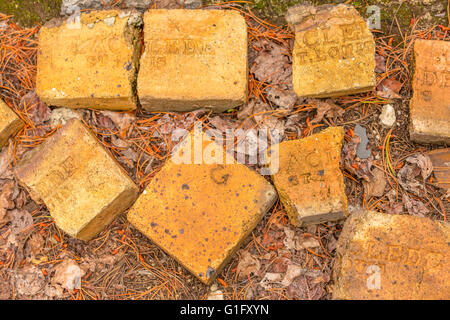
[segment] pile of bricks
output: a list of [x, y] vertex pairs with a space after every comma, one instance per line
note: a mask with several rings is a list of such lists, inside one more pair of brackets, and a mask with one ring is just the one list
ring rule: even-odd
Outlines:
[[[212, 163], [204, 158], [198, 163], [177, 163], [169, 159], [139, 197], [139, 189], [83, 123], [73, 118], [41, 145], [25, 155], [15, 169], [16, 176], [35, 201], [45, 204], [59, 227], [71, 236], [89, 241], [106, 227], [115, 217], [130, 208], [127, 217], [133, 225], [205, 283], [211, 283], [279, 196], [293, 224], [302, 226], [347, 218], [349, 213], [343, 176], [339, 167], [344, 131], [342, 127], [332, 127], [304, 139], [279, 143], [277, 152], [268, 153], [272, 160], [278, 161], [279, 171], [272, 175], [274, 187], [264, 178], [240, 163]], [[247, 96], [247, 28], [244, 18], [235, 11], [217, 10], [149, 10], [144, 15], [111, 10], [87, 12], [67, 20], [54, 20], [40, 29], [36, 92], [45, 103], [55, 106], [133, 111], [139, 103], [148, 111], [186, 111], [208, 106], [218, 113], [245, 103]], [[401, 215], [396, 216], [370, 212], [358, 212], [348, 218], [338, 244], [333, 296], [337, 299], [385, 298], [392, 299], [450, 298], [449, 225], [427, 219]], [[353, 6], [339, 5], [318, 7], [304, 6], [294, 8], [288, 16], [296, 36], [293, 57], [293, 84], [295, 92], [302, 97], [330, 97], [372, 90], [375, 85], [375, 45], [371, 32]], [[411, 101], [411, 139], [423, 142], [449, 142], [450, 132], [448, 121], [450, 110], [447, 98], [449, 93], [448, 42], [416, 41], [414, 49], [415, 55], [414, 95]], [[9, 137], [19, 131], [24, 123], [5, 105], [0, 102], [0, 145], [5, 145]], [[185, 153], [200, 139], [204, 141], [206, 137], [189, 134], [180, 145]], [[208, 140], [207, 147], [221, 153], [222, 147]]]

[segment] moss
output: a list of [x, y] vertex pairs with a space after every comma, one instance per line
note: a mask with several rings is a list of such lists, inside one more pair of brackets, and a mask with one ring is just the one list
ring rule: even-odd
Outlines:
[[0, 0], [0, 12], [10, 15], [13, 15], [13, 21], [24, 27], [30, 27], [36, 25], [37, 23], [42, 24], [51, 19], [59, 15], [62, 0]]
[[[371, 5], [376, 5], [380, 7], [381, 15], [381, 25], [383, 31], [393, 33], [398, 32], [397, 24], [395, 20], [395, 16], [402, 30], [408, 30], [412, 17], [423, 17], [419, 23], [419, 27], [428, 27], [435, 24], [440, 24], [447, 25], [446, 1], [442, 0], [431, 0], [425, 4], [419, 0], [404, 1], [398, 0], [355, 0], [348, 3], [354, 6], [364, 18], [368, 18], [367, 7]], [[284, 15], [289, 7], [298, 4], [312, 4], [317, 5], [334, 3], [333, 4], [343, 3], [347, 1], [307, 0], [254, 0], [254, 4], [249, 7], [259, 16], [280, 25], [285, 25]], [[222, 0], [207, 0], [206, 3], [211, 4], [215, 2], [222, 2]]]

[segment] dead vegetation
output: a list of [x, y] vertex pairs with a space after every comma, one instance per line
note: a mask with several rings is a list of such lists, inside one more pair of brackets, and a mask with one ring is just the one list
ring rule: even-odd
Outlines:
[[[34, 92], [38, 28], [23, 29], [11, 22], [8, 16], [0, 15], [0, 96], [26, 123], [25, 127], [0, 154], [0, 299], [204, 299], [213, 291], [221, 291], [225, 299], [329, 299], [329, 282], [337, 241], [342, 224], [330, 223], [295, 229], [289, 222], [282, 205], [278, 202], [258, 226], [238, 253], [219, 276], [212, 288], [206, 287], [130, 225], [122, 215], [95, 239], [87, 243], [70, 238], [57, 228], [44, 205], [35, 204], [14, 178], [12, 168], [24, 153], [42, 142], [59, 127], [51, 121], [53, 110], [41, 102]], [[136, 182], [143, 189], [163, 164], [175, 142], [171, 135], [175, 128], [191, 129], [195, 121], [202, 121], [205, 128], [228, 129], [276, 128], [283, 132], [283, 139], [298, 139], [320, 131], [329, 126], [344, 126], [347, 135], [342, 155], [342, 166], [350, 205], [394, 214], [405, 213], [446, 221], [449, 207], [448, 194], [433, 184], [433, 168], [425, 153], [437, 146], [415, 144], [410, 141], [407, 128], [411, 90], [411, 54], [413, 41], [418, 38], [450, 40], [449, 27], [435, 26], [421, 31], [413, 20], [409, 30], [398, 30], [403, 40], [394, 45], [394, 36], [376, 30], [377, 88], [374, 92], [325, 100], [297, 99], [292, 90], [291, 79], [292, 75], [291, 58], [294, 35], [287, 29], [278, 27], [260, 19], [233, 0], [213, 7], [237, 10], [245, 16], [249, 29], [249, 95], [247, 104], [223, 114], [213, 116], [207, 109], [186, 113], [146, 113], [141, 110], [134, 113], [86, 110], [79, 110], [79, 116]], [[394, 104], [398, 119], [392, 129], [383, 129], [378, 119], [382, 106], [388, 103]], [[365, 159], [358, 148], [366, 139], [370, 154]], [[357, 124], [366, 129], [367, 136], [354, 129]]]

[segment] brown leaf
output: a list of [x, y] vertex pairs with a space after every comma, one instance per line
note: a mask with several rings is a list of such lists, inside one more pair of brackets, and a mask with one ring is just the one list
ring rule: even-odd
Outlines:
[[297, 101], [297, 96], [293, 90], [280, 90], [274, 87], [269, 87], [266, 91], [266, 96], [269, 101], [282, 108], [289, 111], [293, 109]]
[[84, 274], [83, 270], [79, 266], [74, 260], [69, 259], [65, 259], [64, 261], [59, 264], [55, 267], [55, 274], [52, 280], [52, 284], [60, 285], [62, 288], [70, 290], [79, 289], [81, 286], [81, 279]]
[[239, 263], [238, 261], [237, 271], [236, 271], [240, 279], [246, 278], [251, 275], [259, 272], [261, 266], [259, 260], [253, 257], [248, 251], [244, 250], [242, 250], [240, 256]]
[[267, 40], [261, 40], [257, 45], [262, 49], [258, 53], [249, 71], [254, 74], [255, 78], [260, 81], [272, 84], [288, 84], [292, 83], [292, 69], [289, 57], [289, 49]]
[[389, 99], [400, 99], [402, 95], [398, 95], [402, 87], [402, 83], [396, 80], [392, 79], [384, 79], [377, 87], [377, 94], [382, 97]]
[[51, 111], [44, 102], [42, 102], [38, 96], [35, 91], [30, 91], [20, 99], [20, 108], [23, 110], [28, 110], [28, 114], [35, 125], [39, 125], [49, 120], [50, 118]]
[[378, 206], [378, 208], [382, 210], [386, 213], [391, 214], [399, 214], [403, 213], [403, 205], [402, 203], [392, 202], [388, 202], [384, 203], [380, 203]]
[[215, 128], [221, 132], [225, 132], [228, 129], [230, 129], [234, 127], [234, 123], [226, 118], [224, 118], [219, 116], [215, 116], [209, 119], [209, 123], [215, 127]]
[[133, 122], [135, 122], [136, 118], [135, 116], [129, 113], [120, 112], [108, 111], [102, 111], [101, 113], [105, 116], [111, 119], [111, 120], [117, 128], [121, 131], [127, 130]]
[[15, 287], [18, 294], [30, 296], [39, 293], [43, 288], [45, 284], [45, 278], [40, 268], [31, 265], [27, 265], [22, 269], [17, 271], [14, 276], [15, 280]]
[[376, 54], [375, 56], [375, 60], [376, 64], [375, 71], [377, 73], [384, 73], [386, 70], [386, 66], [385, 59], [383, 56]]
[[409, 197], [405, 194], [403, 194], [403, 200], [405, 207], [410, 215], [418, 216], [420, 217], [424, 217], [428, 212], [429, 214], [429, 210], [421, 201], [413, 199]]
[[[417, 195], [421, 195], [425, 190], [425, 181], [431, 174], [433, 170], [433, 166], [431, 160], [427, 155], [421, 154], [415, 154], [407, 158], [404, 166], [399, 170], [398, 175], [398, 179], [399, 183], [404, 189], [413, 193]], [[416, 179], [419, 175], [422, 179], [421, 182]]]
[[370, 181], [363, 180], [363, 182], [364, 192], [367, 199], [374, 196], [379, 197], [383, 195], [387, 183], [385, 178], [384, 171], [376, 167], [374, 167], [374, 168], [371, 173], [372, 173], [372, 177]]
[[315, 117], [311, 121], [311, 123], [317, 123], [321, 121], [324, 117], [325, 116], [329, 118], [341, 117], [344, 113], [344, 111], [341, 107], [337, 105], [330, 99], [325, 100], [321, 100], [309, 98], [310, 99], [305, 99], [307, 103], [312, 105], [313, 107], [317, 109], [317, 113]]
[[104, 115], [104, 113], [99, 113], [97, 116], [97, 122], [99, 126], [108, 129], [113, 130], [116, 128], [113, 121], [112, 120], [109, 116]]

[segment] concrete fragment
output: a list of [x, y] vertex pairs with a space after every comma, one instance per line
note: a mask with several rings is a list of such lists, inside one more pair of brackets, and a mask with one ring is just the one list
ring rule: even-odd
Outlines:
[[118, 215], [127, 209], [136, 199], [138, 191], [137, 187], [91, 132], [78, 119], [71, 119], [52, 136], [39, 146], [24, 156], [15, 169], [15, 173], [19, 181], [29, 192], [34, 201], [45, 203], [57, 225], [69, 235], [82, 240], [89, 240], [101, 231]]
[[375, 45], [372, 34], [368, 28], [366, 23], [353, 6], [341, 4], [337, 5], [323, 5], [315, 7], [310, 5], [301, 5], [290, 8], [286, 18], [295, 31], [295, 41], [293, 53], [293, 82], [294, 90], [300, 98], [306, 96], [313, 97], [330, 97], [353, 94], [372, 90], [375, 86]]
[[[203, 145], [204, 158], [196, 164], [190, 161], [196, 155], [187, 155], [189, 164], [181, 163], [173, 156], [155, 176], [128, 213], [128, 221], [184, 266], [204, 283], [211, 284], [236, 251], [276, 200], [275, 190], [263, 177], [241, 164], [218, 164], [204, 153], [209, 149], [224, 150], [214, 142], [209, 141]], [[197, 141], [205, 141], [204, 137], [197, 137], [192, 134], [185, 138], [176, 152], [186, 152], [185, 146], [193, 152]]]
[[23, 121], [19, 118], [15, 112], [0, 99], [0, 149], [4, 147], [8, 143], [8, 139], [13, 135], [17, 133], [24, 125]]
[[210, 107], [217, 113], [242, 104], [246, 101], [247, 89], [247, 28], [245, 20], [238, 12], [231, 10], [161, 10], [148, 10], [144, 15], [144, 34], [145, 50], [141, 58], [138, 80], [138, 91], [140, 102], [145, 110], [152, 111], [163, 111], [167, 110], [182, 111], [197, 109], [201, 107]]
[[279, 144], [279, 153], [269, 151], [271, 159], [268, 163], [279, 160], [279, 171], [273, 175], [273, 181], [283, 204], [292, 223], [297, 226], [319, 223], [341, 219], [348, 213], [343, 176], [339, 167], [340, 157], [344, 134], [343, 127], [330, 127], [319, 133], [303, 139], [286, 141]]
[[407, 215], [393, 215], [367, 211], [359, 211], [353, 213], [346, 222], [337, 243], [337, 257], [334, 265], [333, 276], [334, 283], [333, 294], [333, 299], [443, 299], [448, 300], [450, 296], [450, 279], [448, 271], [450, 267], [450, 224], [442, 221], [433, 221], [427, 218], [423, 218]]
[[390, 128], [395, 124], [396, 120], [396, 116], [394, 107], [390, 104], [387, 104], [383, 106], [382, 112], [379, 117], [381, 125], [386, 128]]
[[413, 141], [425, 143], [450, 143], [450, 125], [449, 121], [450, 117], [450, 73], [449, 69], [450, 61], [450, 44], [448, 41], [430, 40], [416, 40], [414, 44], [414, 52], [415, 70], [413, 78], [413, 96], [410, 102], [410, 137]]
[[72, 108], [87, 108], [102, 109], [127, 110], [136, 109], [135, 86], [140, 47], [138, 31], [138, 26], [128, 23], [140, 15], [133, 13], [125, 13], [115, 10], [95, 11], [72, 16], [66, 20], [59, 19], [50, 21], [40, 29], [39, 38], [39, 50], [37, 62], [37, 70], [36, 91], [40, 98], [48, 105], [61, 106]]

